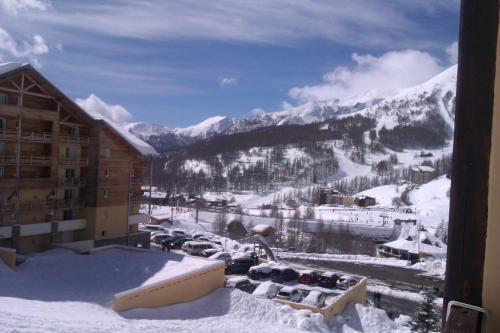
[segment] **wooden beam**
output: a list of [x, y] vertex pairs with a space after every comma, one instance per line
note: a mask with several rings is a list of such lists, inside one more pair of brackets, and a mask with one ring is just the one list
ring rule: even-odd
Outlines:
[[449, 301], [455, 300], [481, 307], [482, 297], [483, 271], [486, 237], [488, 202], [488, 181], [494, 89], [495, 66], [499, 8], [498, 0], [462, 0], [460, 27], [458, 74], [456, 101], [455, 132], [452, 165], [452, 181], [450, 199], [450, 217], [445, 290], [444, 309]]
[[27, 119], [32, 119], [52, 121], [56, 121], [58, 118], [58, 113], [52, 110], [46, 110], [16, 106], [12, 105], [0, 105], [0, 114], [8, 116], [17, 117], [21, 117]]

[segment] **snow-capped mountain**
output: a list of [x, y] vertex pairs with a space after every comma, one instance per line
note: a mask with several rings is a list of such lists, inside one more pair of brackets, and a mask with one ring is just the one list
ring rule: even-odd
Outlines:
[[329, 119], [345, 117], [349, 115], [357, 114], [376, 119], [378, 129], [384, 127], [389, 129], [399, 125], [408, 125], [428, 121], [433, 122], [437, 117], [441, 118], [450, 132], [453, 128], [456, 79], [456, 64], [425, 82], [413, 87], [393, 91], [373, 90], [341, 100], [337, 99], [311, 102], [296, 106], [291, 106], [281, 111], [262, 114], [239, 120], [224, 116], [211, 117], [195, 125], [184, 128], [171, 129], [157, 124], [137, 123], [128, 126], [128, 130], [134, 134], [146, 140], [151, 139], [158, 145], [170, 147], [188, 144], [201, 139], [206, 139], [219, 134], [231, 134], [245, 132], [264, 127], [286, 125], [299, 125], [325, 121]]

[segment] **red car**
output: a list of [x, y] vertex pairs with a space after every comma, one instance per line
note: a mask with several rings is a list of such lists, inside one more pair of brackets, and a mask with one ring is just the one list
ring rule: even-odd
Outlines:
[[301, 273], [299, 277], [298, 278], [298, 282], [302, 284], [308, 285], [313, 284], [318, 282], [319, 276], [318, 272], [317, 272], [313, 270], [303, 270], [305, 271], [301, 271]]

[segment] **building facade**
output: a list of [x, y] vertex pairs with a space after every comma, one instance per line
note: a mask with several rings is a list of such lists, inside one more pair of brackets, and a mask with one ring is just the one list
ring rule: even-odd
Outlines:
[[36, 252], [46, 249], [53, 243], [67, 243], [86, 240], [94, 240], [97, 246], [114, 242], [131, 244], [135, 241], [148, 246], [147, 236], [138, 232], [137, 224], [147, 220], [147, 216], [138, 213], [142, 197], [143, 171], [155, 152], [150, 146], [106, 121], [84, 111], [62, 93], [30, 65], [10, 64], [0, 64], [0, 246], [12, 247], [22, 253]]

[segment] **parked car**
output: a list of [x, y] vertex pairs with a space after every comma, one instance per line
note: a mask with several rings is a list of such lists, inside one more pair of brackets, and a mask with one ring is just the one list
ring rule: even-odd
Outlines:
[[229, 274], [246, 274], [249, 270], [254, 264], [253, 260], [249, 258], [237, 258], [230, 261], [226, 268], [226, 272]]
[[213, 248], [213, 246], [211, 243], [207, 242], [192, 241], [187, 244], [186, 248], [186, 252], [191, 255], [201, 255], [204, 250]]
[[179, 237], [170, 242], [170, 247], [174, 249], [180, 249], [185, 242], [193, 241], [192, 240], [192, 238], [188, 237]]
[[249, 278], [254, 279], [252, 280], [257, 280], [270, 277], [273, 268], [266, 264], [262, 264], [260, 265], [254, 266], [250, 268], [247, 274]]
[[344, 275], [340, 277], [337, 282], [337, 287], [340, 289], [344, 289], [344, 290], [348, 289], [353, 286], [358, 282], [355, 278], [349, 275]]
[[211, 259], [221, 260], [225, 262], [226, 264], [226, 265], [230, 263], [232, 259], [231, 256], [232, 255], [228, 252], [218, 252], [208, 257]]
[[303, 270], [299, 276], [298, 278], [298, 282], [302, 284], [308, 285], [313, 284], [318, 282], [319, 275], [317, 271], [311, 270]]
[[248, 278], [242, 277], [236, 277], [229, 279], [226, 283], [226, 287], [235, 288], [240, 290], [251, 294], [255, 291], [256, 287]]
[[192, 238], [196, 240], [201, 237], [206, 237], [205, 233], [203, 232], [197, 232], [198, 233], [194, 233], [192, 236]]
[[202, 252], [202, 256], [207, 257], [209, 257], [221, 251], [219, 249], [211, 248], [212, 249], [207, 249], [203, 251]]
[[205, 236], [202, 236], [200, 237], [196, 240], [209, 242], [212, 240], [210, 239], [209, 238]]
[[155, 243], [156, 244], [162, 244], [166, 239], [170, 240], [172, 239], [172, 235], [167, 234], [163, 233], [159, 233], [157, 234], [156, 234], [151, 237], [151, 241]]
[[308, 295], [302, 300], [302, 304], [320, 308], [324, 306], [325, 304], [326, 298], [324, 294], [318, 291], [312, 290], [314, 291], [310, 291]]
[[336, 287], [337, 283], [337, 281], [340, 277], [338, 273], [332, 272], [325, 272], [319, 277], [318, 281], [318, 285], [321, 287], [326, 288], [332, 288]]
[[288, 267], [283, 267], [281, 268], [274, 268], [271, 272], [271, 279], [273, 282], [280, 283], [286, 282], [293, 281], [297, 279], [299, 275], [299, 273], [293, 269]]
[[253, 293], [253, 295], [260, 297], [267, 298], [271, 299], [272, 298], [276, 297], [280, 289], [278, 285], [270, 281], [267, 281], [262, 283], [258, 286], [257, 287]]
[[174, 229], [176, 230], [173, 230], [172, 234], [175, 235], [187, 236], [187, 235], [184, 231], [179, 229]]
[[141, 229], [149, 231], [161, 231], [168, 232], [168, 228], [165, 227], [161, 225], [147, 224], [143, 226], [142, 225]]
[[298, 303], [302, 300], [302, 292], [298, 289], [294, 287], [293, 287], [288, 286], [281, 288], [276, 297], [280, 299], [286, 300]]

